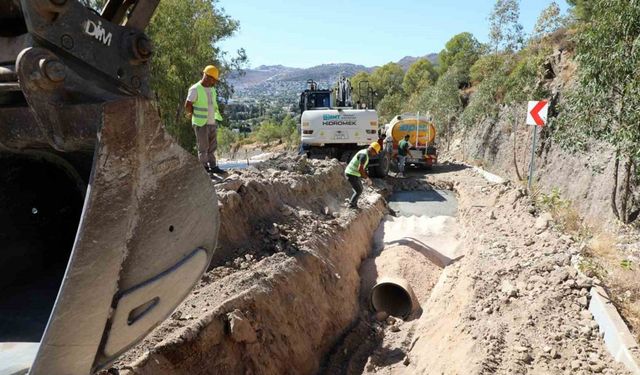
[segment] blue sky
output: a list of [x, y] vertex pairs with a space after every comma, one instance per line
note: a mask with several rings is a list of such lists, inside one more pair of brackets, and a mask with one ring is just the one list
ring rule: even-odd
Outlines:
[[[488, 16], [495, 1], [491, 0], [353, 0], [349, 1], [269, 0], [219, 0], [219, 5], [223, 7], [228, 15], [240, 21], [240, 31], [234, 36], [222, 42], [221, 47], [231, 53], [241, 47], [245, 48], [252, 67], [280, 64], [295, 67], [308, 67], [325, 63], [340, 63], [347, 62], [369, 66], [381, 65], [391, 61], [396, 61], [405, 56], [419, 56], [434, 52], [439, 52], [453, 35], [467, 30], [483, 43], [488, 40]], [[550, 4], [552, 0], [521, 0], [521, 10], [520, 21], [527, 32], [531, 31], [540, 12]], [[568, 7], [564, 0], [557, 1], [565, 13]]]

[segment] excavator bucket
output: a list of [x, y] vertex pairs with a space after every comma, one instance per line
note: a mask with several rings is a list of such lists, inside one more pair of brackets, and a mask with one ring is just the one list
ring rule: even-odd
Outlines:
[[100, 15], [73, 0], [0, 0], [0, 375], [26, 374], [87, 375], [108, 365], [165, 319], [185, 298], [207, 268], [214, 251], [218, 232], [218, 206], [212, 183], [197, 159], [176, 144], [163, 128], [147, 84], [152, 45], [143, 33], [158, 1], [109, 1]]

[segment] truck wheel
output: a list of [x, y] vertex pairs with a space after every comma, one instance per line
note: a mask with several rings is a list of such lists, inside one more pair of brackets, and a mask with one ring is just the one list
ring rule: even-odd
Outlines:
[[383, 178], [387, 176], [389, 171], [390, 165], [390, 157], [388, 153], [383, 153], [380, 158], [379, 161], [378, 165], [374, 166], [372, 169], [372, 176], [379, 178]]

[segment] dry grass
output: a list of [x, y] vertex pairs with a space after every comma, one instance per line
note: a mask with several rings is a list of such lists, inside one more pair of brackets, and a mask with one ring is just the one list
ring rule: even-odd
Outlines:
[[606, 287], [614, 304], [638, 341], [640, 341], [640, 270], [639, 265], [631, 262], [624, 257], [617, 248], [617, 238], [609, 232], [600, 231], [593, 235], [583, 253], [585, 257], [580, 266], [586, 273], [601, 279]]
[[630, 269], [621, 267], [621, 264], [612, 265], [605, 282], [609, 290], [612, 299], [614, 303], [631, 329], [637, 341], [640, 341], [640, 271], [636, 265]]
[[610, 261], [615, 259], [617, 255], [616, 246], [616, 239], [611, 233], [607, 232], [598, 232], [592, 236], [588, 244], [588, 247], [592, 252], [594, 256]]
[[587, 225], [569, 200], [562, 199], [559, 189], [553, 189], [551, 193], [545, 194], [534, 188], [533, 196], [538, 207], [551, 213], [558, 228], [565, 233], [569, 234], [577, 241], [586, 244], [582, 252], [583, 258], [578, 266], [582, 272], [591, 277], [596, 277], [602, 281], [608, 291], [612, 301], [638, 341], [640, 341], [640, 264], [631, 263], [618, 248], [618, 239], [616, 235], [604, 230], [596, 225]]
[[562, 198], [559, 189], [555, 188], [548, 194], [543, 193], [535, 187], [532, 195], [538, 207], [551, 213], [558, 228], [562, 231], [573, 236], [577, 240], [585, 239], [591, 236], [591, 228], [584, 221], [577, 210], [573, 206], [571, 202]]

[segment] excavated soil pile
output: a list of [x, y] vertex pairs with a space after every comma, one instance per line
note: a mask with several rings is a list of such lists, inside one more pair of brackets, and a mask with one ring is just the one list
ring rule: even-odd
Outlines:
[[595, 281], [579, 275], [571, 264], [571, 256], [579, 252], [572, 239], [553, 230], [547, 216], [537, 214], [522, 190], [510, 184], [491, 184], [469, 169], [432, 175], [427, 179], [435, 185], [453, 187], [459, 197], [459, 218], [463, 236], [461, 240], [466, 255], [444, 270], [427, 303], [423, 306], [424, 312], [420, 318], [405, 360], [400, 363], [366, 372], [384, 374], [589, 374], [595, 373], [626, 374], [626, 370], [605, 350], [602, 335], [588, 310], [589, 289]]
[[369, 188], [361, 199], [361, 210], [356, 212], [339, 207], [350, 190], [343, 176], [343, 168], [337, 161], [322, 161], [285, 157], [259, 167], [236, 172], [217, 187], [221, 205], [220, 254], [218, 264], [208, 271], [193, 292], [169, 319], [151, 333], [143, 342], [126, 353], [106, 374], [312, 374], [319, 368], [322, 354], [327, 352], [358, 314], [359, 265], [371, 249], [371, 234], [378, 225], [385, 209], [382, 197]]
[[[570, 238], [555, 231], [547, 216], [537, 214], [522, 190], [510, 184], [491, 184], [470, 169], [445, 167], [448, 173], [415, 177], [423, 181], [403, 182], [397, 187], [422, 190], [427, 181], [433, 186], [456, 191], [458, 199], [459, 245], [465, 256], [456, 259], [439, 272], [434, 267], [437, 261], [429, 263], [413, 249], [400, 246], [385, 249], [379, 257], [373, 257], [364, 262], [361, 271], [363, 289], [372, 270], [391, 269], [414, 284], [421, 310], [406, 319], [369, 312], [367, 301], [361, 301], [363, 307], [357, 323], [346, 337], [336, 346], [323, 369], [322, 374], [419, 374], [442, 375], [503, 374], [628, 374], [625, 368], [614, 360], [604, 347], [602, 334], [587, 308], [590, 287], [598, 281], [579, 275], [571, 264], [572, 255], [578, 254], [577, 244]], [[435, 286], [433, 275], [439, 275]]]
[[[296, 212], [308, 218], [301, 224], [309, 224], [311, 232], [316, 232], [323, 225], [336, 225], [334, 214], [338, 215], [346, 198], [350, 193], [350, 188], [344, 177], [342, 166], [336, 161], [309, 160], [304, 156], [279, 155], [247, 169], [231, 171], [229, 176], [223, 182], [216, 185], [220, 211], [220, 229], [217, 250], [212, 261], [212, 266], [220, 265], [239, 256], [254, 252], [258, 248], [262, 248], [271, 239], [288, 239], [275, 244], [277, 251], [290, 249], [295, 239], [289, 236], [306, 235], [304, 230], [291, 231], [286, 228], [288, 220]], [[274, 223], [282, 222], [286, 227], [271, 226]], [[285, 232], [281, 238], [279, 232]]]
[[[445, 165], [428, 176], [390, 182], [407, 191], [436, 187], [456, 191], [458, 200], [457, 232], [452, 253], [443, 259], [419, 255], [414, 242], [383, 243], [385, 251], [362, 262], [378, 246], [374, 234], [386, 210], [382, 196], [368, 187], [358, 212], [339, 207], [350, 190], [342, 175], [342, 166], [334, 161], [314, 161], [287, 157], [235, 174], [219, 186], [222, 220], [219, 260], [175, 313], [139, 345], [131, 350], [108, 372], [112, 374], [332, 374], [424, 374], [447, 375], [488, 374], [628, 374], [604, 348], [602, 335], [587, 309], [590, 287], [598, 281], [577, 274], [570, 261], [579, 250], [572, 239], [555, 231], [547, 215], [539, 216], [522, 190], [510, 184], [490, 184], [472, 170]], [[415, 287], [419, 308], [405, 320], [371, 312], [366, 293], [379, 274], [389, 271], [402, 274]], [[387, 218], [393, 222], [387, 228], [412, 226], [410, 219]], [[445, 225], [449, 220], [433, 217], [430, 226]], [[378, 181], [378, 191], [387, 186]]]

